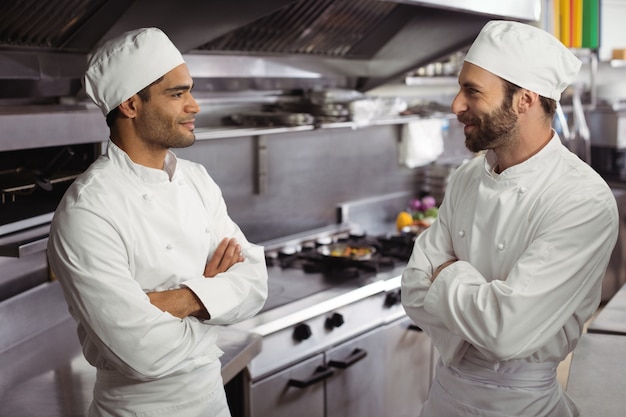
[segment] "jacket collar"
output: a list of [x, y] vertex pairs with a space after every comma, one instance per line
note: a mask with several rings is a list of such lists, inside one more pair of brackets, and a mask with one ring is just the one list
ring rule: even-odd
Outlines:
[[[547, 160], [553, 153], [558, 151], [563, 146], [557, 133], [553, 129], [552, 131], [553, 135], [549, 142], [538, 152], [528, 159], [507, 169], [495, 177], [504, 180], [510, 180], [515, 179], [525, 174], [536, 171], [543, 168], [547, 162]], [[490, 176], [493, 169], [497, 163], [497, 157], [493, 150], [488, 150], [485, 155], [484, 166], [485, 170]]]
[[109, 139], [107, 146], [106, 156], [116, 165], [126, 172], [134, 175], [144, 182], [155, 184], [173, 181], [176, 175], [177, 159], [174, 153], [169, 150], [166, 156], [163, 169], [150, 168], [133, 162], [127, 154], [113, 142]]

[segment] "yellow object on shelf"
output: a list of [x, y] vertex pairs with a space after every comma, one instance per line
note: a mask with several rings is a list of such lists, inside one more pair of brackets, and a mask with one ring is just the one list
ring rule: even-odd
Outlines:
[[562, 43], [567, 47], [571, 47], [571, 13], [570, 0], [561, 0], [557, 3], [559, 4], [559, 38]]
[[560, 0], [547, 0], [546, 7], [546, 25], [545, 30], [553, 34], [556, 38], [560, 40]]
[[551, 0], [551, 6], [546, 29], [551, 31], [566, 47], [573, 48], [582, 48], [595, 49], [600, 46], [600, 0]]
[[396, 226], [398, 231], [401, 231], [404, 227], [413, 225], [413, 217], [409, 212], [403, 211], [397, 215], [396, 222]]

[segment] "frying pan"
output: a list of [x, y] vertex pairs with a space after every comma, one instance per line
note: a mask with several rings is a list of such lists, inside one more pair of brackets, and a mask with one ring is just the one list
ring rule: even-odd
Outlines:
[[347, 261], [366, 261], [371, 259], [376, 252], [376, 248], [372, 246], [359, 244], [353, 244], [339, 242], [317, 247], [317, 252], [321, 255], [329, 259], [340, 261], [342, 260]]

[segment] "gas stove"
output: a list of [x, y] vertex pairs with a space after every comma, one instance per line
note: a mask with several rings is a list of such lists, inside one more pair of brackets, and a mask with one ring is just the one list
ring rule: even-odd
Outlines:
[[[250, 363], [249, 372], [256, 379], [276, 369], [359, 334], [367, 329], [382, 325], [387, 320], [394, 320], [405, 315], [399, 300], [400, 277], [405, 267], [413, 244], [412, 237], [393, 234], [366, 235], [358, 225], [347, 223], [340, 223], [322, 228], [263, 243], [267, 262], [269, 295], [264, 307], [257, 316], [234, 326], [263, 336], [264, 350]], [[366, 260], [334, 259], [330, 256], [324, 256], [316, 249], [335, 243], [347, 243], [375, 248], [375, 253]], [[288, 346], [289, 354], [283, 349]], [[334, 327], [330, 325], [341, 322]]]
[[[350, 223], [340, 223], [323, 228], [264, 243], [269, 279], [269, 296], [263, 309], [257, 316], [234, 326], [262, 336], [262, 351], [251, 360], [241, 378], [229, 384], [227, 391], [231, 401], [242, 404], [244, 417], [286, 416], [302, 414], [303, 410], [313, 410], [310, 415], [370, 417], [384, 415], [405, 415], [419, 408], [425, 399], [432, 376], [432, 345], [429, 338], [406, 316], [400, 301], [400, 281], [413, 247], [415, 236], [395, 233], [395, 224], [388, 228], [392, 232], [368, 235], [361, 228]], [[356, 249], [357, 257], [332, 255], [323, 248], [341, 246]], [[403, 378], [402, 387], [409, 387], [409, 393], [387, 388], [397, 383], [396, 378]], [[412, 366], [412, 373], [401, 372], [407, 366]]]
[[[388, 273], [406, 265], [411, 253], [415, 236], [410, 234], [394, 234], [370, 236], [353, 224], [338, 224], [305, 233], [265, 243], [265, 254], [270, 278], [268, 299], [262, 311], [267, 311], [281, 306], [333, 288], [349, 288], [360, 287], [376, 280], [381, 273]], [[341, 245], [354, 248], [368, 248], [372, 253], [364, 259], [344, 256], [332, 256], [320, 250], [334, 245]]]

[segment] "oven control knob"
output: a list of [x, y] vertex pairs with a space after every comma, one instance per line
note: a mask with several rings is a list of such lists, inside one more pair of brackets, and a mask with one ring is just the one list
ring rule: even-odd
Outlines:
[[343, 325], [344, 324], [344, 320], [343, 315], [342, 315], [338, 313], [333, 313], [333, 315], [329, 317], [327, 317], [325, 323], [325, 327], [330, 330], [331, 329], [339, 327]]
[[401, 301], [401, 297], [399, 289], [398, 291], [391, 292], [386, 295], [385, 302], [384, 302], [386, 307], [391, 307], [397, 304]]
[[310, 326], [306, 324], [302, 323], [301, 323], [294, 328], [293, 337], [296, 341], [302, 341], [308, 339], [312, 334], [312, 332]]

